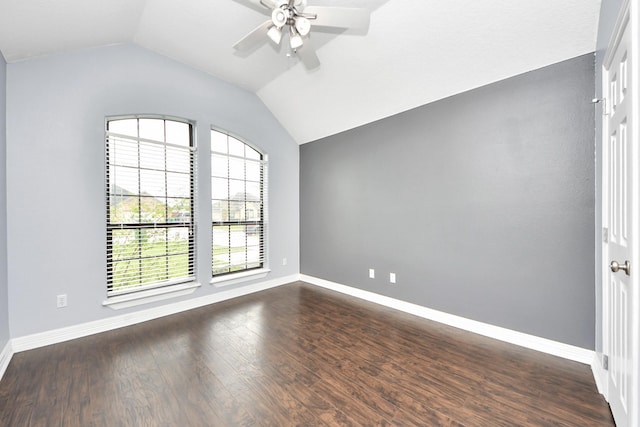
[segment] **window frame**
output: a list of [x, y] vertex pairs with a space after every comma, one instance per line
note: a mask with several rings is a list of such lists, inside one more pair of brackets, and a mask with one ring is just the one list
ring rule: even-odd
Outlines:
[[[121, 115], [105, 117], [105, 170], [106, 256], [106, 288], [107, 300], [102, 304], [107, 305], [124, 301], [174, 292], [179, 292], [183, 294], [190, 289], [195, 291], [197, 272], [197, 190], [196, 186], [197, 178], [197, 167], [196, 123], [190, 120], [173, 116], [149, 114], [137, 114], [133, 115]], [[141, 167], [140, 144], [146, 142], [156, 144], [162, 144], [166, 154], [167, 147], [177, 147], [184, 150], [185, 146], [177, 146], [167, 141], [166, 122], [175, 122], [189, 125], [189, 144], [186, 148], [189, 153], [189, 201], [190, 213], [188, 221], [171, 221], [167, 217], [164, 222], [141, 222], [111, 223], [112, 210], [111, 197], [118, 193], [111, 194], [111, 181], [114, 176], [110, 171], [110, 167], [116, 165], [111, 163], [110, 138], [117, 137], [123, 137], [136, 142], [138, 146], [137, 160], [138, 166], [131, 168], [139, 172], [146, 169]], [[176, 227], [188, 228], [187, 247], [187, 275], [181, 277], [147, 283], [142, 282], [142, 273], [140, 273], [140, 283], [121, 289], [113, 289], [113, 268], [114, 264], [113, 241], [113, 231], [126, 229], [133, 230], [169, 230]], [[163, 141], [150, 140], [140, 137], [140, 119], [163, 120], [164, 133]], [[137, 120], [137, 136], [121, 135], [109, 131], [109, 123], [117, 120]], [[164, 168], [156, 171], [163, 171], [166, 184], [167, 174], [172, 172], [167, 168], [166, 157]], [[144, 258], [141, 248], [137, 257], [141, 263]], [[143, 196], [142, 191], [139, 187], [137, 197]], [[171, 256], [167, 245], [166, 257]], [[168, 191], [165, 189], [165, 198], [169, 199]]]
[[[211, 283], [217, 286], [224, 286], [241, 282], [245, 280], [263, 277], [270, 271], [268, 265], [267, 239], [268, 227], [268, 155], [265, 151], [241, 137], [226, 130], [212, 126], [210, 130], [211, 141], [210, 156], [225, 156], [228, 162], [230, 158], [242, 159], [246, 161], [257, 161], [260, 165], [260, 217], [258, 221], [253, 220], [233, 221], [228, 217], [227, 220], [213, 221], [213, 202], [223, 199], [213, 199], [214, 193], [213, 183], [211, 189], [210, 200], [212, 204], [211, 226], [210, 231], [212, 252], [210, 261], [211, 269]], [[259, 236], [259, 265], [247, 268], [216, 273], [214, 262], [215, 251], [214, 246], [214, 226], [232, 226], [234, 225], [250, 226], [258, 225], [260, 231]], [[260, 159], [252, 159], [245, 154], [243, 157], [232, 155], [228, 151], [230, 137], [259, 154]], [[227, 140], [227, 153], [222, 153], [213, 149], [213, 132], [226, 136]], [[214, 176], [214, 167], [212, 161], [210, 169], [210, 178], [224, 178], [219, 175]], [[232, 195], [228, 193], [227, 202], [233, 201]], [[246, 180], [246, 169], [244, 180], [246, 190], [246, 182], [255, 182]], [[226, 179], [231, 180], [228, 169]], [[230, 259], [228, 266], [233, 268], [233, 264]], [[245, 254], [249, 247], [245, 246]], [[230, 253], [233, 247], [229, 246]], [[247, 194], [245, 193], [245, 204]]]

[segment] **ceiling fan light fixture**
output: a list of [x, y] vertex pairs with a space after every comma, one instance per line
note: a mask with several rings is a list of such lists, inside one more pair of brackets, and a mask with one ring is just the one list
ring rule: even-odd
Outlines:
[[268, 37], [277, 45], [279, 45], [281, 41], [282, 37], [282, 33], [281, 29], [275, 26], [271, 26], [273, 27], [270, 27], [267, 33]]
[[288, 18], [287, 15], [283, 9], [279, 8], [275, 8], [272, 12], [272, 21], [275, 27], [280, 28], [282, 28], [286, 23]]
[[309, 19], [306, 18], [301, 16], [297, 16], [295, 20], [295, 28], [300, 35], [304, 37], [305, 36], [309, 34], [311, 28], [311, 24], [309, 20]]
[[290, 48], [294, 50], [300, 48], [303, 44], [303, 40], [301, 36], [293, 26], [291, 26], [290, 29]]
[[[249, 52], [267, 39], [267, 38], [279, 46], [283, 44], [288, 45], [285, 50], [287, 56], [297, 55], [308, 70], [312, 70], [318, 67], [320, 63], [310, 36], [312, 30], [326, 31], [326, 28], [350, 29], [350, 28], [366, 32], [369, 28], [371, 11], [367, 8], [359, 8], [324, 6], [307, 7], [307, 0], [235, 0], [249, 5], [258, 3], [266, 9], [270, 10], [270, 19], [260, 25], [236, 43], [233, 48], [239, 51]], [[288, 42], [281, 41], [288, 36]]]

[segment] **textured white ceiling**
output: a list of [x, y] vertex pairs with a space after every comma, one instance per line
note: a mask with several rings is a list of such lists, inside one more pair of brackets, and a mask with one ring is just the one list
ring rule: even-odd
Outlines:
[[254, 92], [261, 98], [297, 142], [304, 143], [330, 135], [476, 87], [586, 53], [594, 51], [600, 0], [308, 0], [313, 5], [366, 7], [372, 10], [371, 27], [367, 35], [344, 32], [322, 33], [312, 30], [312, 38], [322, 64], [319, 69], [308, 71], [293, 57], [287, 56], [285, 48], [278, 49], [266, 42], [248, 55], [235, 52], [231, 46], [268, 17], [255, 7], [246, 7], [250, 0], [0, 0], [0, 50], [8, 62], [69, 50], [120, 43], [135, 43]]

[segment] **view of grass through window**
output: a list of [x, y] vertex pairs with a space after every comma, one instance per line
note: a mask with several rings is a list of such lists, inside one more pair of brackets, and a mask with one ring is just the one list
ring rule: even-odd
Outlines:
[[194, 275], [194, 270], [193, 175], [193, 145], [191, 124], [185, 122], [165, 119], [137, 117], [109, 120], [107, 124], [106, 153], [107, 165], [107, 266], [108, 294], [113, 294], [159, 286], [192, 279]]
[[263, 267], [265, 257], [264, 242], [264, 159], [261, 153], [247, 144], [223, 132], [212, 130], [211, 135], [212, 237], [212, 271], [214, 276]]

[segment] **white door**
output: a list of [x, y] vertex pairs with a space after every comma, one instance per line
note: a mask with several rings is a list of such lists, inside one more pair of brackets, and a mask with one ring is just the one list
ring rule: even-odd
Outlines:
[[606, 272], [604, 290], [605, 313], [608, 329], [605, 334], [605, 343], [609, 357], [608, 384], [608, 400], [618, 427], [638, 426], [637, 367], [638, 287], [640, 272], [638, 252], [638, 200], [638, 172], [640, 168], [637, 133], [637, 102], [634, 52], [632, 48], [632, 23], [629, 12], [629, 2], [625, 2], [625, 6], [604, 60], [603, 87], [605, 95], [605, 108], [603, 149], [604, 181], [604, 194], [606, 206], [605, 216], [609, 229], [609, 241], [604, 250]]

